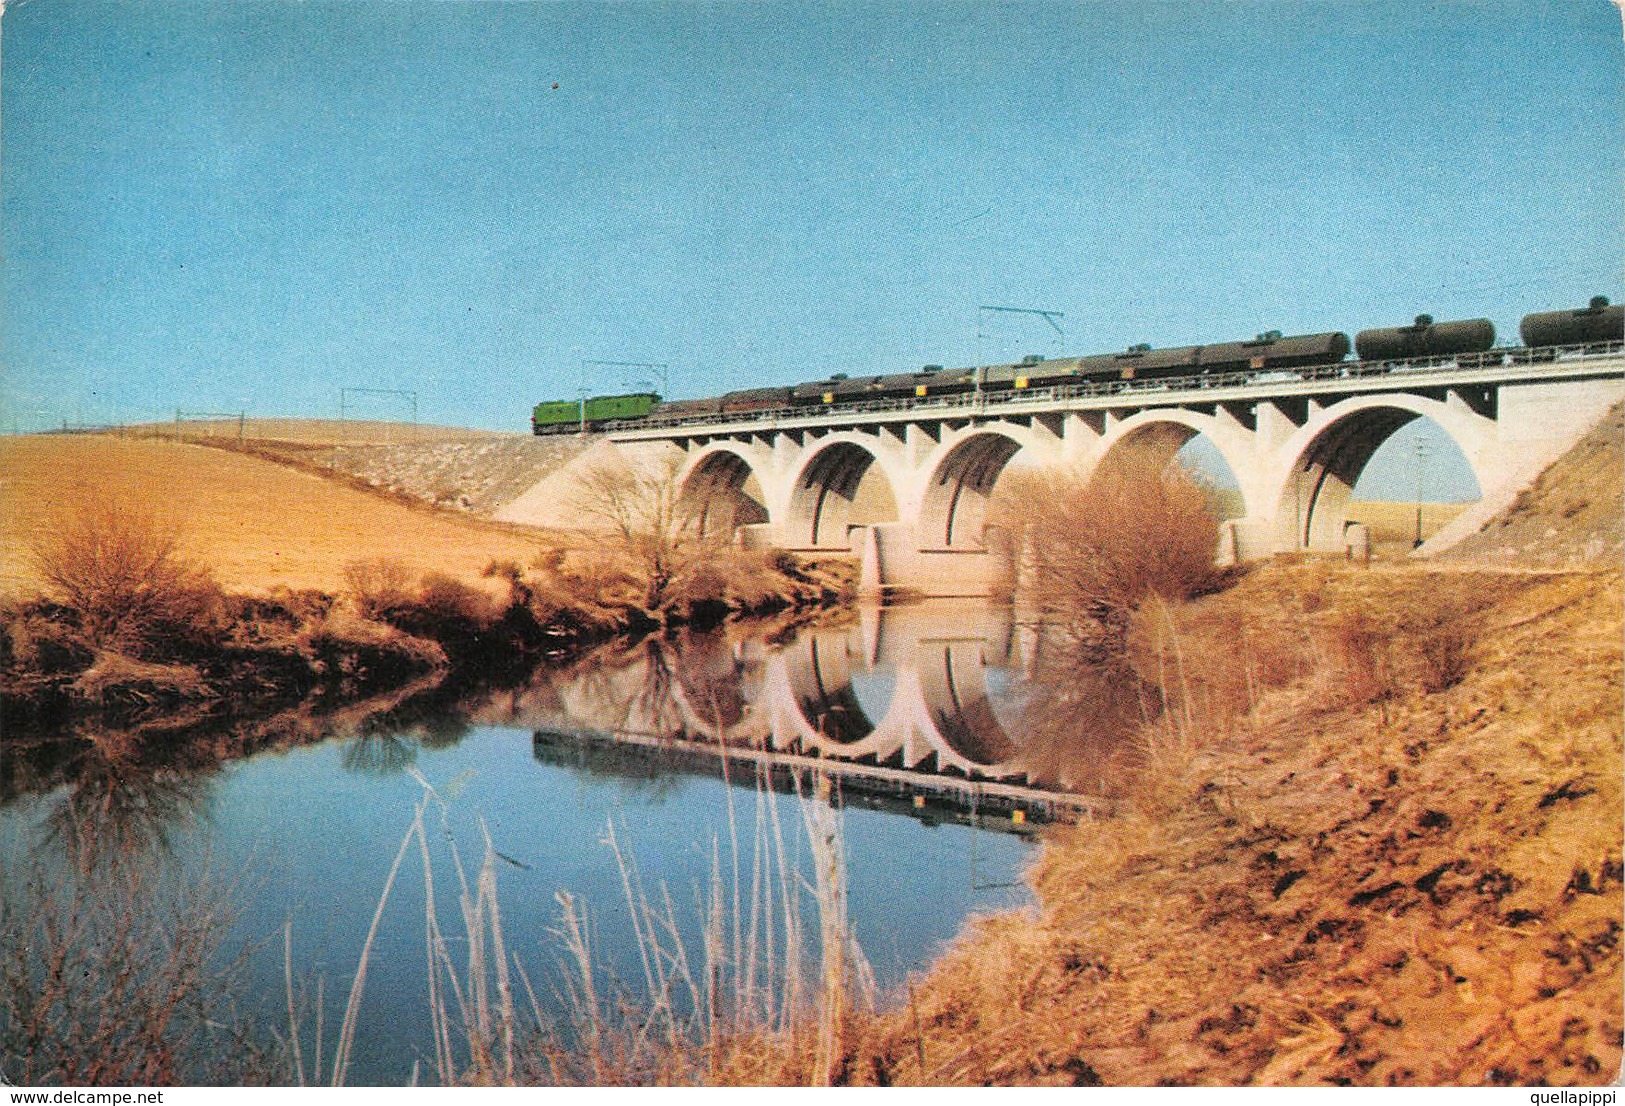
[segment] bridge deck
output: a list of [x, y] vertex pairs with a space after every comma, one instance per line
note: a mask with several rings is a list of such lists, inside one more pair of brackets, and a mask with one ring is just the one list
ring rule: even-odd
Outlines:
[[1494, 365], [1440, 364], [1436, 358], [1397, 362], [1350, 362], [1268, 374], [1244, 372], [1135, 381], [1084, 383], [997, 392], [974, 392], [937, 397], [880, 400], [816, 408], [790, 408], [682, 420], [653, 417], [606, 430], [612, 441], [651, 441], [707, 435], [763, 433], [786, 430], [1057, 413], [1147, 407], [1252, 402], [1282, 398], [1356, 394], [1425, 388], [1439, 389], [1625, 376], [1625, 341], [1602, 347], [1566, 347], [1536, 351], [1495, 351], [1505, 359]]
[[1017, 811], [1036, 821], [1074, 821], [1109, 812], [1112, 804], [1100, 799], [1064, 791], [1043, 789], [998, 781], [974, 779], [732, 745], [663, 736], [618, 729], [611, 733], [582, 731], [569, 734], [574, 740], [645, 749], [651, 753], [682, 756], [716, 764], [720, 772], [722, 761], [745, 770], [753, 780], [758, 769], [772, 776], [822, 774], [857, 792], [908, 799], [926, 798], [975, 812], [1003, 814], [1007, 819]]

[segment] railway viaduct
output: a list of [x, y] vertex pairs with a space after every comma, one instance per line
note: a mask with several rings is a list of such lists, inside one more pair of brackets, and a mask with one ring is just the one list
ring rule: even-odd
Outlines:
[[1549, 350], [1486, 367], [1417, 363], [1332, 365], [1264, 378], [1245, 374], [951, 396], [909, 403], [895, 401], [667, 425], [651, 424], [610, 432], [610, 438], [634, 464], [665, 464], [675, 469], [682, 496], [710, 533], [730, 533], [744, 545], [858, 558], [864, 591], [904, 589], [931, 596], [986, 595], [1008, 564], [984, 512], [1007, 465], [1066, 465], [1094, 472], [1132, 446], [1170, 457], [1194, 437], [1203, 435], [1222, 456], [1238, 482], [1243, 514], [1223, 525], [1221, 558], [1250, 559], [1293, 550], [1343, 551], [1353, 486], [1377, 447], [1401, 426], [1420, 416], [1434, 420], [1460, 449], [1482, 489], [1481, 504], [1428, 543], [1435, 549], [1477, 528], [1625, 397], [1625, 349], [1615, 342], [1602, 349]]

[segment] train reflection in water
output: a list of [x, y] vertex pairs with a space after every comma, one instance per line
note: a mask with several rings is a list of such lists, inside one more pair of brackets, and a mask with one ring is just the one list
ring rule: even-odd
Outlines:
[[514, 704], [515, 717], [533, 728], [535, 754], [541, 760], [650, 779], [669, 772], [699, 771], [753, 785], [759, 780], [785, 790], [807, 785], [815, 769], [830, 780], [843, 801], [901, 808], [922, 817], [975, 821], [1013, 827], [1089, 813], [1101, 801], [1084, 793], [1091, 773], [1071, 743], [1043, 739], [1029, 720], [1040, 686], [1030, 679], [1043, 648], [1041, 635], [1000, 607], [927, 603], [859, 611], [849, 622], [806, 628], [779, 638], [753, 636], [741, 628], [641, 643], [552, 676]]

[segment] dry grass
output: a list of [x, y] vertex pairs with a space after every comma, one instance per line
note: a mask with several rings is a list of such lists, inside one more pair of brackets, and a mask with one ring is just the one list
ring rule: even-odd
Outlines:
[[1533, 566], [1618, 568], [1625, 553], [1625, 517], [1620, 494], [1621, 471], [1625, 466], [1625, 405], [1616, 405], [1579, 443], [1519, 493], [1506, 510], [1484, 528], [1444, 553], [1449, 559]]
[[[828, 1084], [839, 1079], [854, 1019], [873, 1011], [873, 980], [846, 916], [844, 848], [840, 817], [820, 776], [797, 802], [813, 871], [804, 873], [791, 861], [777, 794], [759, 779], [752, 822], [741, 826], [730, 789], [727, 843], [713, 840], [710, 882], [697, 891], [699, 917], [685, 917], [667, 886], [649, 887], [611, 821], [604, 840], [617, 864], [642, 973], [641, 979], [620, 979], [601, 963], [588, 904], [567, 892], [558, 892], [560, 975], [554, 991], [563, 1021], [550, 1016], [517, 950], [507, 947], [497, 886], [498, 855], [482, 821], [483, 861], [472, 880], [462, 860], [442, 796], [414, 769], [406, 768], [425, 790], [384, 882], [351, 981], [334, 1049], [324, 1056], [322, 989], [318, 982], [313, 1011], [309, 986], [295, 989], [292, 924], [283, 930], [287, 1025], [283, 1040], [290, 1082], [345, 1086], [381, 923], [404, 862], [416, 844], [424, 879], [424, 927], [433, 1078], [442, 1085], [674, 1086], [712, 1083]], [[440, 919], [435, 890], [442, 863], [432, 855], [431, 837], [449, 858], [458, 896], [461, 931], [448, 931]], [[806, 900], [815, 907], [819, 937], [814, 954], [804, 933]], [[784, 1046], [803, 1037], [818, 1042], [810, 1055]], [[439, 812], [439, 827], [431, 834], [427, 815]]]
[[88, 503], [113, 502], [181, 533], [176, 555], [208, 567], [224, 589], [264, 594], [276, 587], [340, 591], [346, 567], [359, 560], [387, 558], [403, 564], [415, 577], [433, 570], [476, 583], [482, 568], [494, 558], [530, 561], [543, 539], [459, 516], [418, 509], [258, 458], [199, 446], [101, 436], [23, 436], [0, 440], [0, 528], [9, 538], [0, 548], [0, 592], [21, 596], [40, 588], [43, 582], [25, 553], [31, 536], [50, 532], [55, 519], [72, 515]]
[[[777, 796], [762, 779], [756, 782], [754, 816], [748, 823], [738, 817], [730, 789], [728, 840], [713, 843], [711, 877], [703, 893], [698, 938], [683, 935], [687, 927], [664, 884], [655, 892], [640, 879], [636, 858], [622, 850], [612, 823], [606, 840], [620, 868], [627, 912], [632, 921], [644, 978], [616, 980], [597, 966], [583, 904], [564, 894], [558, 935], [565, 951], [567, 1034], [545, 1034], [530, 1052], [522, 1071], [533, 1081], [586, 1085], [828, 1085], [842, 1080], [841, 1064], [855, 1019], [873, 1009], [873, 976], [853, 936], [846, 911], [844, 841], [840, 817], [829, 802], [828, 781], [819, 776], [797, 800], [812, 870], [804, 873], [791, 861]], [[805, 931], [804, 904], [810, 897], [819, 930], [815, 947]]]
[[1017, 598], [1063, 624], [1085, 643], [1087, 653], [1098, 655], [1120, 652], [1132, 613], [1152, 597], [1178, 602], [1211, 589], [1223, 578], [1215, 566], [1219, 529], [1208, 489], [1183, 469], [1150, 455], [1132, 454], [1090, 474], [1063, 469], [1018, 471], [1002, 481], [988, 512], [993, 522], [1013, 535], [1018, 567]]
[[[1005, 916], [980, 923], [910, 996], [910, 1007], [880, 1019], [849, 1063], [862, 1079], [936, 1083], [1602, 1083], [1616, 1074], [1621, 1059], [1621, 597], [1618, 575], [1530, 577], [1360, 571], [1305, 565], [1261, 570], [1232, 591], [1194, 605], [1178, 627], [1184, 664], [1170, 666], [1168, 718], [1190, 720], [1180, 755], [1148, 758], [1117, 820], [1056, 835], [1036, 872], [1040, 917]], [[1431, 657], [1431, 617], [1456, 608], [1471, 597], [1468, 631]], [[1387, 670], [1356, 687], [1340, 639], [1385, 652]], [[1382, 610], [1426, 613], [1420, 632], [1395, 616], [1350, 635], [1342, 625], [1351, 609]]]

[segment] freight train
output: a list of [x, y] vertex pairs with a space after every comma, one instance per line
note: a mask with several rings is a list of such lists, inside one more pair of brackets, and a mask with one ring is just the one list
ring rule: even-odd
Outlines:
[[826, 379], [785, 386], [746, 389], [711, 398], [669, 401], [649, 392], [540, 403], [533, 410], [532, 425], [535, 435], [635, 425], [650, 417], [677, 422], [743, 414], [840, 406], [878, 400], [915, 401], [967, 393], [993, 394], [1070, 385], [1192, 378], [1199, 385], [1209, 378], [1235, 373], [1266, 375], [1341, 364], [1353, 351], [1357, 361], [1378, 371], [1452, 364], [1466, 368], [1554, 360], [1563, 346], [1600, 353], [1625, 340], [1625, 308], [1598, 295], [1584, 308], [1528, 314], [1520, 322], [1521, 347], [1495, 347], [1495, 328], [1488, 318], [1440, 322], [1419, 314], [1411, 325], [1363, 330], [1352, 341], [1341, 331], [1288, 337], [1274, 330], [1248, 340], [1160, 349], [1138, 344], [1123, 352], [1051, 359], [1032, 354], [1018, 363], [955, 369], [930, 364], [918, 371], [874, 376], [834, 375]]

